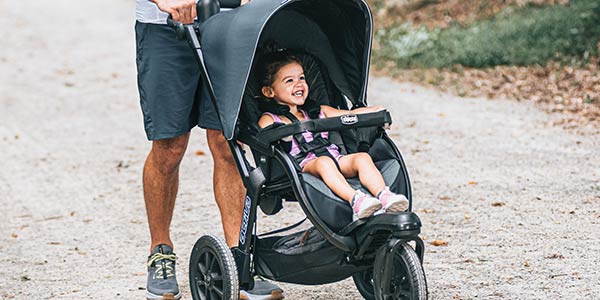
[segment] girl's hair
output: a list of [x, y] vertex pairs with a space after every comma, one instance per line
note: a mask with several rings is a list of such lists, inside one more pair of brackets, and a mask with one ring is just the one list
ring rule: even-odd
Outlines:
[[271, 86], [274, 81], [276, 73], [284, 66], [294, 62], [302, 65], [302, 64], [298, 57], [290, 50], [279, 48], [277, 44], [273, 42], [267, 42], [260, 53], [256, 72], [258, 81], [261, 87], [264, 86]]

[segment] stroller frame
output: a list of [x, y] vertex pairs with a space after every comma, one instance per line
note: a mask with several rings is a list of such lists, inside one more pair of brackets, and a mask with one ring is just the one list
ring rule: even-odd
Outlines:
[[[222, 239], [209, 235], [201, 237], [194, 247], [190, 261], [190, 284], [194, 299], [238, 299], [238, 288], [249, 289], [254, 285], [253, 279], [256, 269], [255, 260], [261, 255], [255, 251], [258, 239], [256, 232], [257, 210], [263, 198], [291, 190], [307, 217], [326, 241], [345, 256], [341, 263], [345, 269], [340, 279], [352, 276], [361, 294], [367, 299], [427, 299], [427, 287], [422, 265], [424, 253], [424, 243], [419, 237], [421, 224], [419, 218], [413, 213], [410, 181], [400, 152], [382, 128], [391, 123], [391, 115], [386, 111], [374, 113], [355, 115], [357, 121], [348, 125], [340, 118], [315, 119], [286, 125], [273, 129], [259, 137], [246, 126], [238, 126], [232, 139], [228, 142], [246, 190], [243, 215], [238, 244], [230, 251]], [[316, 131], [330, 131], [356, 129], [377, 126], [378, 138], [396, 158], [402, 171], [402, 179], [409, 204], [408, 212], [396, 214], [385, 214], [367, 219], [358, 220], [337, 231], [333, 230], [323, 221], [310, 203], [302, 185], [302, 181], [291, 158], [273, 143], [284, 137], [307, 130]], [[199, 21], [193, 24], [181, 24], [168, 18], [168, 24], [174, 28], [178, 38], [187, 40], [193, 51], [200, 67], [200, 75], [214, 106], [218, 111], [217, 98], [204, 59], [202, 47], [199, 38], [201, 23], [219, 11], [219, 4], [214, 0], [202, 0], [198, 5]], [[270, 166], [274, 163], [283, 166], [287, 180], [270, 181]], [[257, 168], [250, 165], [238, 141], [248, 145], [254, 151]], [[336, 280], [330, 277], [305, 282], [294, 279], [288, 282], [311, 284], [329, 283]], [[399, 268], [406, 272], [400, 280], [409, 286], [405, 292], [395, 278]], [[411, 248], [409, 242], [415, 243]], [[275, 232], [289, 229], [284, 228]]]

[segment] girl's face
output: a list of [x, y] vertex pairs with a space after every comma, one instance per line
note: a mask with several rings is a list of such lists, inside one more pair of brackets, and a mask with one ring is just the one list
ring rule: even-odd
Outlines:
[[309, 92], [308, 86], [306, 82], [304, 72], [302, 66], [296, 62], [292, 62], [280, 68], [278, 72], [275, 75], [274, 83], [270, 86], [263, 86], [261, 90], [265, 97], [275, 99], [276, 102], [283, 105], [295, 106], [304, 104]]

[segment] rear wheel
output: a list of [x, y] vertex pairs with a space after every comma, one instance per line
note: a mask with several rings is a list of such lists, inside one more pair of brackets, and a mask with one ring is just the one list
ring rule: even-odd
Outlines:
[[354, 281], [362, 296], [368, 300], [424, 300], [428, 299], [427, 285], [424, 271], [418, 256], [413, 248], [405, 242], [399, 242], [391, 248], [387, 245], [383, 246], [378, 250], [373, 269], [368, 270], [358, 273], [353, 276]]
[[189, 271], [189, 277], [192, 296], [194, 300], [225, 300], [238, 299], [239, 295], [239, 288], [237, 270], [233, 256], [227, 244], [221, 239], [212, 235], [205, 235], [198, 239], [191, 253]]

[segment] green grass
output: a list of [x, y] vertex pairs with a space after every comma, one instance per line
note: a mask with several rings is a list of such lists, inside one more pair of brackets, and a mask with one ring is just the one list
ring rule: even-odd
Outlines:
[[570, 6], [525, 7], [517, 10], [510, 8], [490, 19], [476, 22], [467, 27], [453, 26], [444, 30], [428, 30], [424, 28], [414, 28], [407, 24], [377, 31], [375, 37], [382, 47], [375, 55], [376, 60], [391, 60], [401, 67], [447, 67], [459, 64], [471, 67], [488, 67], [498, 65], [523, 65], [542, 64], [550, 60], [584, 60], [591, 56], [598, 56], [597, 46], [600, 36], [600, 0], [573, 0]]

